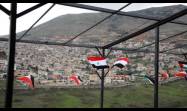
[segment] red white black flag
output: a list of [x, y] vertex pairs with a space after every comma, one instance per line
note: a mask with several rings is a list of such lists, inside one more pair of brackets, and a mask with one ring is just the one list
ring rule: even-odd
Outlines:
[[125, 67], [128, 63], [128, 58], [122, 57], [123, 58], [118, 58], [118, 60], [114, 63], [113, 67], [116, 66], [120, 68], [121, 68]]
[[18, 77], [17, 80], [24, 84], [26, 84], [29, 88], [33, 89], [34, 87], [34, 77], [31, 75], [27, 76]]
[[185, 71], [181, 71], [176, 73], [175, 72], [174, 77], [186, 77], [187, 75], [187, 73]]
[[99, 69], [109, 68], [108, 64], [107, 66], [106, 58], [93, 56], [91, 57], [87, 57], [88, 62], [89, 62], [94, 68]]
[[72, 81], [73, 81], [77, 84], [75, 85], [80, 85], [80, 84], [82, 81], [80, 77], [81, 76], [78, 76], [74, 74], [72, 74], [69, 79]]
[[183, 68], [187, 69], [187, 62], [178, 61], [179, 66], [182, 68]]

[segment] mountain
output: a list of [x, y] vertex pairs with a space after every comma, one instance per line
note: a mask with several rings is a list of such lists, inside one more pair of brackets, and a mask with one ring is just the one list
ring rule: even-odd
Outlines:
[[[78, 34], [83, 31], [110, 14], [104, 13], [83, 13], [81, 14], [69, 14], [60, 16], [53, 19], [35, 27], [31, 30], [30, 31], [23, 39], [34, 40], [51, 40], [64, 42]], [[125, 34], [127, 35], [140, 29], [153, 23], [155, 23], [155, 21], [147, 20], [143, 19], [117, 15], [112, 16], [112, 17], [96, 27], [74, 40], [75, 43], [85, 43], [90, 42], [100, 44], [105, 44], [120, 38], [121, 35]], [[130, 13], [137, 14], [137, 15], [150, 17], [154, 17], [162, 19], [182, 10], [187, 8], [187, 6], [181, 5], [172, 5], [174, 6], [157, 7], [145, 9], [137, 11], [127, 12]], [[187, 28], [187, 26], [179, 25], [168, 23], [168, 24], [161, 26], [160, 29], [161, 37], [166, 37], [175, 33], [183, 31]], [[150, 41], [154, 39], [154, 30], [153, 30], [139, 36], [143, 36], [137, 39], [132, 39], [135, 40], [140, 41], [144, 38], [146, 38], [146, 40], [150, 40]], [[185, 22], [186, 19], [187, 21], [187, 16], [184, 16], [177, 20], [180, 21]], [[18, 38], [22, 35], [24, 31], [17, 33]]]
[[172, 16], [171, 15], [180, 11], [187, 8], [187, 6], [183, 5], [171, 5], [173, 6], [158, 7], [154, 7], [150, 8], [137, 11], [134, 11], [130, 13], [135, 13], [133, 14], [149, 17], [154, 17], [162, 19], [168, 16]]

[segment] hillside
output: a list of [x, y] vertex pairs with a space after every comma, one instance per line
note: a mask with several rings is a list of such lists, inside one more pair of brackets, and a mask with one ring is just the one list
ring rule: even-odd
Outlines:
[[[63, 42], [68, 40], [68, 39], [73, 37], [96, 23], [105, 17], [109, 15], [110, 14], [102, 13], [85, 13], [81, 14], [69, 14], [60, 16], [55, 18], [36, 27], [32, 29], [24, 39], [35, 40], [59, 40]], [[109, 42], [120, 38], [120, 35], [124, 34], [128, 34], [156, 22], [153, 21], [135, 18], [117, 15], [116, 15], [112, 17], [88, 32], [75, 39], [76, 43], [83, 43], [92, 41], [92, 42], [96, 43], [101, 42], [100, 44], [108, 43]], [[127, 13], [133, 13], [142, 16], [154, 17], [159, 18], [164, 18], [169, 16], [186, 8], [187, 8], [186, 6], [182, 5], [173, 5], [175, 6], [158, 7], [154, 8], [150, 8], [142, 10], [129, 12]], [[165, 37], [187, 29], [187, 26], [178, 25], [174, 24], [168, 24], [161, 26], [161, 37]], [[155, 31], [150, 31], [150, 32], [146, 34], [142, 37], [138, 39], [134, 39], [134, 40], [138, 40], [142, 39], [146, 37], [147, 40], [153, 40], [154, 32]], [[187, 18], [187, 16], [185, 16], [180, 19], [179, 20], [184, 22]], [[21, 34], [25, 31], [18, 33], [18, 38]], [[86, 36], [86, 39], [82, 39], [80, 38], [85, 38]]]

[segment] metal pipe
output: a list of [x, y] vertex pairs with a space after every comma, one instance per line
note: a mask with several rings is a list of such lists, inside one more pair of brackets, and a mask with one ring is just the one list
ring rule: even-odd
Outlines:
[[[65, 46], [72, 47], [76, 47], [91, 48], [96, 48], [96, 47], [100, 49], [102, 49], [102, 47], [100, 46], [85, 44], [66, 44], [66, 45], [62, 43], [54, 42], [41, 41], [25, 40], [19, 40], [21, 41], [17, 41], [15, 42], [24, 43], [36, 44], [51, 45]], [[131, 53], [143, 52], [150, 53], [155, 53], [155, 51], [151, 51], [146, 49], [147, 50], [140, 50], [134, 51], [134, 49], [122, 48], [112, 47], [109, 49], [114, 50], [120, 50], [125, 51]], [[160, 51], [159, 53], [167, 54], [178, 55], [182, 55], [184, 54], [170, 53], [165, 51], [163, 52]], [[9, 40], [6, 38], [0, 38], [0, 42], [1, 41], [7, 42]], [[179, 47], [177, 48], [181, 48], [183, 47]], [[173, 50], [175, 49], [171, 49], [169, 50]]]
[[[164, 41], [168, 39], [170, 39], [183, 34], [186, 33], [187, 33], [187, 30], [184, 31], [176, 34], [163, 39], [159, 40], [159, 42]], [[156, 43], [154, 42], [151, 43], [146, 45], [145, 45], [135, 49], [133, 50], [138, 50], [152, 45]]]
[[[159, 52], [162, 53], [176, 49], [180, 48], [187, 47], [187, 44], [184, 44], [173, 48], [162, 51]], [[181, 55], [183, 55], [182, 53]]]
[[102, 23], [113, 16], [114, 15], [118, 12], [130, 5], [132, 3], [129, 3], [119, 9], [108, 16], [94, 24], [94, 25], [90, 27], [78, 34], [76, 36], [65, 42], [64, 43], [64, 44], [68, 44], [69, 43], [81, 35], [87, 32], [98, 25]]
[[[19, 40], [21, 41], [17, 41], [15, 42], [24, 43], [36, 44], [51, 45], [65, 46], [72, 47], [76, 47], [91, 48], [96, 48], [96, 47], [100, 49], [102, 49], [102, 46], [91, 45], [87, 44], [66, 44], [66, 45], [62, 43], [54, 42], [43, 41], [27, 40]], [[120, 50], [125, 51], [131, 53], [144, 52], [149, 53], [153, 53], [156, 51], [152, 51], [145, 49], [147, 50], [137, 50], [135, 51], [134, 49], [122, 48], [114, 47], [108, 48], [111, 50]], [[182, 55], [184, 54], [170, 53], [165, 51], [163, 52], [160, 51], [159, 53], [167, 54], [178, 55]], [[0, 42], [1, 41], [7, 42], [9, 40], [6, 38], [0, 38]], [[171, 50], [173, 50], [177, 48], [172, 49], [174, 48], [170, 49]], [[181, 47], [176, 47], [179, 48], [183, 48]]]
[[56, 4], [53, 4], [53, 5], [49, 7], [50, 8], [46, 10], [44, 14], [42, 14], [42, 16], [29, 28], [21, 37], [17, 39], [17, 41], [21, 40], [32, 28], [44, 17], [54, 6]]
[[1, 10], [5, 13], [10, 16], [10, 11], [0, 4], [0, 10]]
[[97, 46], [96, 48], [100, 56], [102, 56], [102, 54]]
[[182, 55], [187, 55], [187, 53], [183, 53]]
[[18, 18], [28, 13], [30, 13], [30, 12], [35, 10], [45, 5], [47, 3], [40, 3], [32, 7], [21, 12], [17, 14], [17, 18]]
[[103, 108], [104, 98], [104, 73], [105, 75], [104, 69], [102, 69], [101, 82], [101, 96], [100, 100], [101, 98], [100, 104], [100, 108]]
[[[73, 3], [59, 3], [57, 4], [62, 5], [74, 7], [85, 9], [97, 11], [102, 12], [108, 13], [112, 13], [116, 11], [116, 10], [109, 9], [98, 7], [88, 5]], [[137, 18], [145, 19], [149, 20], [160, 21], [161, 19], [157, 17], [147, 17], [143, 15], [139, 15], [131, 13], [121, 11], [116, 14], [118, 15], [127, 16]], [[180, 21], [170, 21], [170, 23], [178, 24], [183, 25], [187, 25], [187, 23], [184, 23]]]
[[187, 9], [185, 9], [177, 13], [172, 15], [172, 16], [166, 18], [160, 21], [146, 27], [142, 29], [140, 29], [140, 30], [135, 32], [131, 34], [126, 36], [127, 35], [124, 35], [121, 37], [122, 38], [115, 41], [104, 46], [102, 47], [106, 49], [122, 42], [135, 37], [143, 33], [153, 29], [159, 26], [171, 21], [184, 15], [187, 14]]
[[13, 91], [14, 71], [15, 55], [16, 39], [16, 19], [17, 7], [17, 3], [11, 3], [10, 21], [10, 29], [9, 44], [9, 51], [8, 62], [7, 75], [6, 90], [5, 104], [5, 108], [11, 108], [12, 106]]
[[96, 71], [96, 73], [100, 79], [101, 79], [101, 78], [100, 74]]
[[107, 58], [112, 51], [112, 49], [110, 48], [108, 53], [107, 54], [106, 56]]
[[[101, 96], [100, 100], [101, 98], [100, 104], [100, 108], [103, 108], [104, 98], [104, 81], [105, 77], [103, 76], [105, 76], [105, 72], [103, 68], [102, 70], [101, 81]], [[105, 49], [102, 49], [102, 56], [105, 57]]]
[[159, 27], [156, 28], [155, 44], [155, 59], [154, 63], [155, 73], [155, 77], [154, 92], [154, 108], [158, 108], [158, 81], [159, 67]]

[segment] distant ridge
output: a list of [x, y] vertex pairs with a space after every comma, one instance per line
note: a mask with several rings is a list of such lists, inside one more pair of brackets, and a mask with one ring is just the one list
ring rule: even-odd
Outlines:
[[[109, 14], [103, 13], [84, 13], [80, 14], [70, 14], [64, 15], [57, 17], [38, 26], [32, 29], [24, 39], [33, 40], [58, 40], [65, 41], [69, 39], [88, 28]], [[120, 38], [120, 35], [134, 31], [135, 31], [144, 27], [149, 25], [154, 22], [153, 21], [135, 18], [125, 16], [115, 15], [100, 25], [88, 32], [84, 34], [76, 40], [79, 42], [102, 41], [106, 39], [110, 39], [111, 40], [115, 39]], [[181, 5], [172, 5], [174, 6], [157, 7], [145, 9], [137, 11], [132, 11], [127, 13], [130, 13], [137, 14], [137, 15], [149, 17], [154, 17], [162, 19], [182, 10], [186, 8], [187, 8], [187, 6]], [[174, 24], [167, 24], [162, 27], [162, 36], [166, 36], [177, 33], [179, 31], [185, 30], [186, 26], [174, 26]], [[187, 16], [186, 16], [179, 18], [179, 21], [183, 21], [187, 20]], [[143, 37], [147, 36], [148, 40], [152, 40], [151, 36], [151, 32], [150, 35], [143, 35]], [[82, 37], [84, 37], [88, 38], [83, 41], [78, 39]], [[18, 37], [23, 34], [24, 31], [17, 33]], [[154, 34], [153, 31], [152, 34]], [[6, 37], [8, 36], [3, 36]]]

